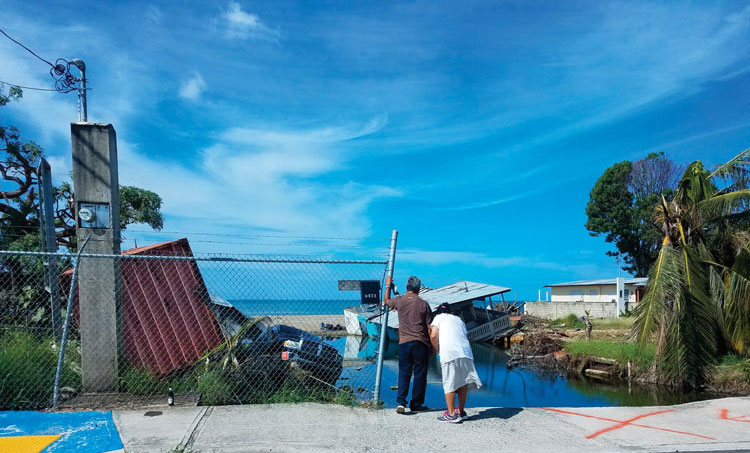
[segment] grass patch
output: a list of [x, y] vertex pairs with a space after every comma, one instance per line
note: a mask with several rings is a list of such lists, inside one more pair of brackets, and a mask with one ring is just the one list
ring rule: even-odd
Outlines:
[[550, 327], [556, 328], [573, 329], [583, 329], [585, 326], [585, 322], [575, 315], [571, 313], [565, 317], [556, 319], [550, 322]]
[[196, 391], [198, 386], [197, 378], [190, 372], [159, 377], [154, 375], [143, 369], [127, 368], [121, 373], [120, 380], [120, 389], [131, 394], [138, 395], [167, 394], [169, 387], [172, 387], [175, 393], [184, 393]]
[[635, 317], [619, 317], [617, 318], [592, 319], [592, 325], [594, 329], [606, 329], [627, 330], [631, 330]]
[[223, 371], [218, 369], [208, 369], [199, 376], [197, 389], [201, 394], [201, 405], [222, 405], [231, 403], [234, 395], [232, 383]]
[[[35, 338], [29, 333], [17, 331], [5, 334], [0, 340], [0, 409], [34, 409], [49, 406], [52, 400], [59, 349], [52, 347], [52, 337]], [[75, 342], [69, 342], [66, 349], [66, 358], [62, 373], [60, 386], [80, 389], [80, 374], [74, 370], [79, 368], [80, 361]]]
[[632, 342], [628, 342], [604, 340], [594, 340], [590, 341], [580, 340], [574, 340], [565, 343], [565, 349], [571, 356], [591, 356], [608, 358], [616, 360], [622, 364], [626, 364], [629, 360], [641, 368], [648, 367], [653, 363], [655, 350], [654, 345], [648, 344], [639, 352], [638, 345]]

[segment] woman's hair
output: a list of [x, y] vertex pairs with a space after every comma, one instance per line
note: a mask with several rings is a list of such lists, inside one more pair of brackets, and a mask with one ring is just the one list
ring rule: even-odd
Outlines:
[[435, 315], [439, 314], [446, 313], [450, 314], [449, 304], [447, 303], [443, 303], [437, 307], [434, 312]]

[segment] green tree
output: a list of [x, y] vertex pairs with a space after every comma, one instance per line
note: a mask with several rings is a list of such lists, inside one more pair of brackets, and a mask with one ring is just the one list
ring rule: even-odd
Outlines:
[[750, 343], [750, 237], [746, 228], [750, 212], [750, 187], [748, 173], [750, 166], [750, 150], [742, 153], [712, 173], [705, 169], [700, 160], [690, 164], [680, 180], [673, 200], [662, 199], [655, 216], [663, 233], [662, 244], [656, 261], [650, 272], [646, 294], [635, 310], [634, 334], [642, 346], [649, 341], [656, 341], [656, 365], [666, 379], [682, 386], [695, 388], [706, 380], [709, 365], [714, 363], [718, 351], [726, 347], [748, 355]]
[[645, 277], [657, 256], [660, 232], [659, 228], [652, 219], [653, 210], [662, 196], [670, 198], [679, 173], [679, 166], [661, 154], [653, 153], [636, 162], [624, 161], [615, 164], [605, 170], [592, 189], [586, 209], [587, 219], [585, 226], [592, 236], [605, 235], [605, 241], [615, 245], [616, 250], [606, 252], [608, 256], [621, 258], [623, 263], [622, 268], [638, 277]]

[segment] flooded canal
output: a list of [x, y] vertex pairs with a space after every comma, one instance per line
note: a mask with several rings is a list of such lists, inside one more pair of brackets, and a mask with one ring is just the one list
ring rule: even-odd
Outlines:
[[[482, 389], [470, 393], [468, 405], [475, 407], [545, 407], [644, 406], [676, 404], [711, 398], [711, 395], [696, 393], [678, 393], [651, 386], [630, 385], [626, 383], [608, 384], [583, 378], [573, 379], [522, 367], [507, 369], [506, 362], [509, 357], [504, 351], [490, 344], [471, 343], [476, 367], [483, 384]], [[354, 384], [360, 386], [374, 382], [375, 370], [374, 358], [378, 347], [377, 340], [350, 336], [328, 340], [345, 358], [345, 367], [339, 382], [340, 386]], [[396, 390], [398, 371], [398, 345], [391, 341], [387, 346], [383, 370], [381, 397], [387, 407], [396, 407]], [[429, 366], [425, 404], [430, 407], [440, 408], [445, 406], [438, 360], [433, 356]], [[368, 392], [361, 392], [359, 397], [368, 398]]]

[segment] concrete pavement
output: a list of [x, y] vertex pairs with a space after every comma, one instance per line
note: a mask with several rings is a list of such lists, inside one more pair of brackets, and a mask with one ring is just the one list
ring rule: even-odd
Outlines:
[[126, 452], [185, 451], [210, 452], [251, 452], [255, 451], [294, 452], [343, 451], [423, 451], [429, 449], [478, 452], [483, 451], [661, 451], [750, 450], [750, 397], [735, 397], [664, 407], [542, 408], [469, 408], [470, 420], [458, 425], [436, 422], [440, 411], [400, 415], [393, 410], [379, 410], [310, 403], [211, 407], [186, 407], [115, 411], [114, 416]]

